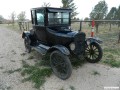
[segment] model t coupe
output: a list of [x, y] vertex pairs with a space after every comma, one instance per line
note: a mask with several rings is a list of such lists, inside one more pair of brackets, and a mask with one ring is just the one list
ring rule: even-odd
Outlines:
[[69, 57], [71, 55], [73, 55], [79, 58], [79, 59], [83, 59], [83, 58], [89, 62], [94, 63], [100, 61], [102, 57], [102, 50], [99, 44], [99, 41], [96, 39], [92, 37], [86, 38], [86, 34], [85, 33], [80, 31], [80, 30], [77, 32], [73, 31], [70, 27], [71, 27], [71, 14], [72, 10], [70, 9], [56, 8], [47, 7], [43, 7], [39, 8], [35, 8], [31, 9], [32, 28], [31, 30], [23, 32], [22, 37], [24, 40], [25, 47], [27, 52], [30, 53], [32, 48], [36, 50], [43, 55], [46, 55], [48, 52], [50, 56], [50, 64], [53, 71], [56, 76], [64, 80], [69, 78], [72, 72], [72, 66]]

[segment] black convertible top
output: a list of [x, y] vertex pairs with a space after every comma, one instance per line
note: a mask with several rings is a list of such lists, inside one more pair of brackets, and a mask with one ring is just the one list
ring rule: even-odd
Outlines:
[[33, 8], [30, 10], [35, 10], [44, 9], [45, 11], [45, 9], [49, 12], [72, 12], [72, 9], [63, 8], [59, 8], [49, 7], [36, 7], [38, 8]]

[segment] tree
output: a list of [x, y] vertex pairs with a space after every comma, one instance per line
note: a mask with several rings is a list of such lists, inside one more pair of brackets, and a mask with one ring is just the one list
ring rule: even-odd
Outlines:
[[[120, 20], [120, 5], [117, 10], [117, 19]], [[120, 29], [119, 29], [118, 42], [119, 44], [120, 42]], [[118, 29], [120, 26], [120, 22], [118, 22]]]
[[4, 18], [1, 14], [0, 16], [0, 24], [2, 24], [4, 20]]
[[112, 7], [108, 14], [107, 15], [105, 19], [111, 20], [115, 20], [117, 16], [117, 8], [116, 7]]
[[44, 2], [42, 6], [43, 7], [50, 7], [51, 6], [50, 3], [48, 3]]
[[[108, 7], [107, 8], [107, 3], [105, 1], [102, 1], [98, 2], [97, 6], [96, 4], [93, 10], [91, 11], [90, 16], [91, 21], [92, 19], [96, 20], [100, 20], [104, 19], [107, 13]], [[100, 22], [96, 22], [95, 25], [96, 29], [96, 33], [98, 33], [98, 28], [100, 24]]]
[[[105, 19], [110, 20], [115, 20], [117, 16], [117, 8], [116, 7], [112, 7], [108, 14], [107, 15]], [[111, 31], [111, 24], [114, 24], [114, 22], [109, 22], [110, 26], [109, 30]]]
[[26, 15], [25, 11], [23, 11], [19, 14], [18, 15], [17, 17], [19, 21], [25, 21], [26, 17]]
[[85, 16], [84, 21], [90, 20], [88, 17], [86, 17]]
[[10, 16], [11, 21], [14, 26], [16, 16], [15, 12], [13, 11]]
[[[117, 15], [116, 16], [117, 20], [120, 20], [120, 5], [117, 10]], [[118, 27], [120, 27], [120, 21], [118, 24]]]
[[78, 14], [76, 11], [77, 8], [74, 2], [73, 1], [75, 0], [62, 0], [62, 4], [63, 4], [62, 8], [65, 8], [72, 9], [71, 17], [72, 19], [75, 18], [76, 14], [77, 16]]

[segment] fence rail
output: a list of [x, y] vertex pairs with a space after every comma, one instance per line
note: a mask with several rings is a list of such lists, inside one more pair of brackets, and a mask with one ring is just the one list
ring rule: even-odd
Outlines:
[[[29, 30], [30, 26], [29, 28], [30, 24], [29, 26], [30, 22], [28, 21], [22, 21], [24, 22], [19, 22], [19, 27], [21, 31], [28, 30]], [[110, 23], [110, 30], [111, 28], [111, 23], [109, 22], [116, 22], [116, 24], [119, 23], [118, 26], [120, 26], [120, 20], [93, 20], [96, 22], [94, 23], [99, 22], [103, 22], [104, 23], [105, 22]], [[83, 30], [82, 29], [82, 22], [92, 22], [92, 20], [71, 20], [71, 22], [76, 22], [80, 23], [79, 31]], [[120, 44], [120, 31], [119, 29], [118, 37], [118, 41]]]
[[[29, 30], [30, 26], [29, 28], [30, 25], [28, 24], [31, 22], [27, 21], [21, 21], [23, 22], [18, 22], [19, 26], [19, 29], [22, 30]], [[71, 22], [79, 22], [80, 24], [80, 31], [82, 27], [82, 22], [92, 22], [92, 20], [71, 20]], [[93, 20], [96, 22], [120, 22], [120, 20]]]
[[[120, 22], [120, 20], [93, 20], [96, 22]], [[72, 20], [72, 22], [92, 22], [92, 20]]]

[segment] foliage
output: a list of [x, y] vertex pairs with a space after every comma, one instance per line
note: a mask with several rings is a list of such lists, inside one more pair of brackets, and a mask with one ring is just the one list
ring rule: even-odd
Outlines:
[[[109, 20], [113, 20], [117, 19], [117, 8], [116, 7], [112, 7], [108, 14], [107, 15], [105, 19]], [[111, 32], [111, 24], [115, 24], [115, 22], [108, 22], [110, 25], [110, 29], [109, 29]]]
[[71, 90], [75, 90], [75, 87], [74, 86], [70, 86], [70, 88]]
[[36, 65], [32, 65], [26, 64], [28, 63], [22, 60], [22, 63], [23, 67], [21, 73], [22, 76], [24, 76], [26, 77], [22, 80], [23, 82], [30, 81], [34, 83], [34, 87], [38, 89], [40, 88], [40, 85], [41, 87], [44, 83], [46, 79], [46, 77], [49, 77], [52, 73], [52, 71], [50, 67], [46, 65], [45, 67], [45, 62], [44, 61], [46, 60], [39, 61], [34, 64]]
[[110, 65], [111, 67], [115, 67], [119, 68], [120, 66], [120, 61], [118, 61], [110, 59], [111, 60], [104, 60], [103, 62], [106, 64]]
[[[120, 5], [117, 10], [117, 17], [116, 15], [117, 20], [120, 20]], [[118, 27], [120, 27], [120, 21], [118, 24]]]
[[104, 19], [105, 15], [106, 17], [107, 9], [108, 9], [107, 5], [105, 1], [100, 1], [100, 3], [99, 1], [97, 5], [95, 5], [95, 6], [91, 13], [90, 14], [90, 18], [92, 19], [99, 20]]
[[112, 20], [118, 19], [116, 18], [117, 16], [117, 8], [116, 7], [112, 7], [108, 14], [107, 15], [105, 19]]
[[84, 21], [91, 20], [87, 17], [85, 17]]
[[16, 13], [13, 11], [10, 16], [11, 21], [14, 26], [16, 15]]
[[117, 10], [117, 19], [120, 20], [120, 5]]
[[26, 17], [26, 15], [25, 11], [21, 11], [23, 12], [19, 13], [17, 17], [19, 21], [25, 21]]
[[0, 24], [3, 23], [4, 18], [1, 14], [0, 17]]
[[99, 75], [101, 74], [97, 71], [93, 70], [92, 73], [92, 75]]
[[52, 5], [49, 3], [44, 2], [42, 6], [43, 7], [50, 7]]
[[[107, 13], [108, 7], [106, 2], [105, 1], [102, 1], [98, 2], [97, 6], [96, 4], [93, 10], [91, 11], [90, 16], [91, 21], [92, 19], [96, 20], [100, 20], [104, 19]], [[98, 34], [98, 29], [100, 22], [96, 22], [95, 27], [96, 27], [96, 31]]]
[[9, 70], [2, 72], [5, 73], [11, 74], [15, 72], [20, 72], [21, 70], [21, 68], [17, 68], [19, 69], [11, 70]]
[[63, 4], [62, 8], [67, 8], [72, 9], [71, 18], [74, 19], [77, 14], [78, 16], [78, 13], [76, 11], [77, 8], [74, 2], [73, 1], [75, 0], [62, 0], [62, 4]]

